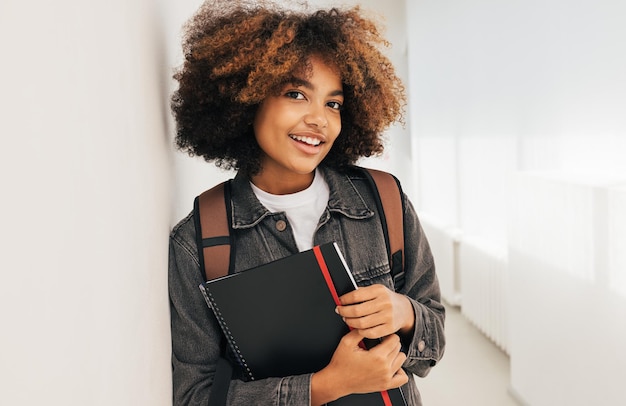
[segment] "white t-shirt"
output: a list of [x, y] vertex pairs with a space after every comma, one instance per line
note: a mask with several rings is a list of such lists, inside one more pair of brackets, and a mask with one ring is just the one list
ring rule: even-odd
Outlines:
[[259, 200], [271, 213], [285, 212], [290, 225], [293, 231], [297, 246], [300, 251], [311, 249], [313, 246], [313, 236], [322, 214], [326, 208], [329, 198], [329, 188], [320, 171], [316, 169], [313, 182], [307, 189], [292, 194], [280, 195], [276, 195], [268, 193], [260, 189], [251, 183], [252, 189]]

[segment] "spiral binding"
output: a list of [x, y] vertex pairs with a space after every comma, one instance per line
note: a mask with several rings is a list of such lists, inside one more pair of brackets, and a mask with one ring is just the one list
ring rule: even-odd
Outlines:
[[244, 357], [236, 343], [235, 339], [225, 321], [212, 295], [202, 283], [200, 287], [206, 302], [213, 311], [220, 326], [236, 358], [239, 365], [247, 374], [251, 381], [255, 380], [255, 379]]

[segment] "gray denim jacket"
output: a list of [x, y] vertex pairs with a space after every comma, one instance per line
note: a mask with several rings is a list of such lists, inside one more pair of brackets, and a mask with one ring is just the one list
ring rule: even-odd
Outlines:
[[[174, 227], [170, 236], [169, 259], [169, 289], [171, 316], [174, 405], [207, 405], [216, 364], [220, 354], [220, 328], [198, 287], [204, 280], [198, 259], [193, 218], [191, 213]], [[314, 239], [314, 244], [337, 241], [358, 285], [384, 284], [393, 290], [393, 285], [381, 226], [370, 186], [358, 171], [343, 173], [324, 167], [320, 167], [331, 191], [327, 208], [321, 217]], [[400, 293], [407, 295], [412, 302], [416, 316], [416, 321], [412, 339], [402, 346], [408, 357], [403, 367], [408, 373], [410, 380], [403, 388], [409, 406], [421, 406], [420, 396], [412, 374], [424, 377], [444, 353], [444, 325], [445, 311], [440, 299], [440, 292], [432, 256], [427, 241], [415, 212], [407, 198], [403, 195], [405, 230], [405, 283]], [[288, 222], [284, 213], [270, 213], [256, 198], [245, 176], [239, 174], [232, 180], [232, 230], [236, 255], [234, 270], [238, 272], [298, 252], [290, 227], [276, 227], [279, 221]], [[231, 381], [227, 404], [244, 406], [255, 405], [310, 405], [310, 374], [245, 382], [236, 379]]]

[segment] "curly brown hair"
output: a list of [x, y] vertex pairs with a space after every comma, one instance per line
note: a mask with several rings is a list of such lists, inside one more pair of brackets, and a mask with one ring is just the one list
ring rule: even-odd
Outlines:
[[287, 10], [269, 2], [206, 1], [185, 26], [183, 44], [184, 62], [174, 75], [180, 86], [172, 97], [172, 110], [177, 123], [176, 144], [180, 150], [199, 156], [223, 169], [240, 169], [252, 175], [260, 171], [261, 150], [256, 141], [251, 124], [259, 105], [267, 95], [274, 94], [296, 71], [307, 67], [310, 55], [320, 56], [338, 67], [343, 85], [344, 103], [341, 118], [342, 128], [340, 134], [323, 163], [338, 169], [353, 164], [360, 158], [380, 154], [383, 150], [382, 132], [391, 124], [402, 119], [405, 100], [404, 88], [391, 63], [379, 48], [390, 44], [380, 35], [376, 22], [363, 16], [359, 6], [345, 10], [335, 8], [310, 12]]

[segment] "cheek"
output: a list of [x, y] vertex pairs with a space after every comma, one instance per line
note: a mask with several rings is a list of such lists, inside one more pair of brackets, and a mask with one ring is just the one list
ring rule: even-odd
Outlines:
[[338, 119], [333, 119], [330, 123], [329, 128], [334, 136], [335, 140], [339, 135], [341, 131], [342, 127], [342, 123], [340, 118], [336, 118]]
[[297, 119], [297, 115], [291, 111], [286, 109], [275, 109], [277, 108], [269, 109], [260, 110], [257, 114], [254, 121], [253, 127], [255, 134], [262, 133], [271, 134], [283, 131], [290, 128]]
[[261, 142], [263, 139], [271, 137], [271, 135], [276, 126], [272, 119], [272, 117], [266, 114], [263, 110], [260, 114], [257, 114], [253, 123], [253, 129], [254, 135], [258, 142]]

